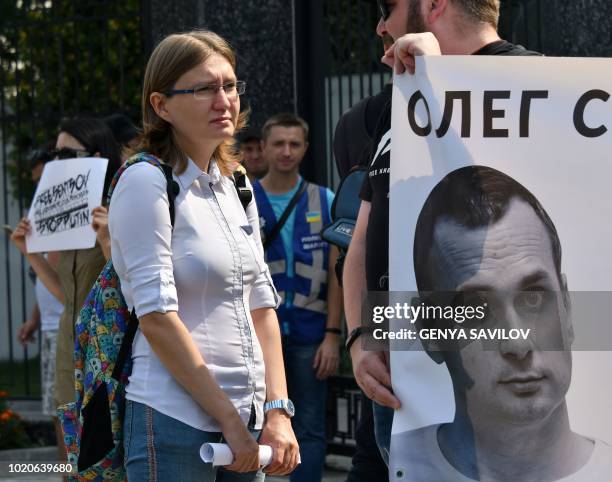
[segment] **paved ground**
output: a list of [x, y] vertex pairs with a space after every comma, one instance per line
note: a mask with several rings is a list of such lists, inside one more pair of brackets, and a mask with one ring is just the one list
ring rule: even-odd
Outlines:
[[[326, 459], [326, 470], [323, 478], [323, 482], [344, 482], [346, 479], [347, 473], [350, 466], [350, 458], [348, 457], [329, 455]], [[289, 481], [289, 477], [266, 477], [266, 482], [284, 482]]]
[[[55, 447], [43, 447], [35, 449], [28, 449], [26, 456], [22, 452], [18, 455], [13, 454], [9, 451], [0, 451], [0, 482], [24, 482], [28, 481], [37, 482], [43, 481], [52, 482], [62, 482], [62, 477], [55, 475], [42, 475], [26, 474], [18, 476], [13, 474], [9, 476], [8, 471], [8, 463], [12, 461], [17, 461], [17, 456], [20, 462], [52, 462], [56, 460], [57, 452]], [[346, 475], [351, 464], [351, 459], [348, 457], [343, 457], [335, 455], [328, 455], [326, 462], [326, 468], [323, 482], [344, 482]], [[40, 401], [20, 401], [18, 402], [13, 402], [11, 408], [18, 412], [24, 419], [35, 422], [44, 421], [50, 419], [40, 413]], [[287, 482], [290, 477], [266, 477], [266, 482]]]
[[[0, 451], [0, 482], [62, 482], [62, 477], [55, 475], [21, 474], [23, 475], [12, 474], [8, 475], [8, 463], [12, 461], [27, 462], [55, 462], [57, 454], [56, 447], [42, 447], [44, 448], [29, 449], [25, 455], [21, 451], [18, 456], [8, 451]], [[326, 467], [323, 482], [343, 482], [346, 478], [347, 473], [350, 466], [350, 457], [329, 455], [326, 460]], [[40, 413], [40, 401], [20, 401], [12, 403], [12, 408], [18, 412], [24, 419], [37, 422], [49, 419]], [[267, 477], [266, 482], [287, 482], [289, 477]]]
[[[348, 468], [350, 465], [350, 460], [348, 457], [328, 456], [327, 461], [327, 465], [323, 480], [322, 482], [344, 482], [346, 478]], [[24, 474], [20, 476], [0, 476], [0, 482], [62, 482], [62, 477], [55, 475], [44, 475]], [[266, 477], [266, 482], [285, 482], [289, 481], [289, 477]], [[1, 473], [6, 473], [6, 466], [4, 462], [0, 462]]]

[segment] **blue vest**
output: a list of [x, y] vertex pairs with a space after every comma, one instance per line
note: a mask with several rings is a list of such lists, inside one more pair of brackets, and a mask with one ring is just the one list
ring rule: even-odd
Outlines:
[[[265, 254], [275, 287], [283, 299], [283, 304], [276, 310], [282, 327], [288, 327], [288, 331], [283, 328], [283, 335], [288, 336], [291, 342], [304, 345], [318, 343], [324, 338], [327, 313], [327, 286], [329, 245], [319, 236], [323, 226], [331, 223], [327, 199], [326, 188], [309, 183], [295, 206], [295, 219], [293, 231], [294, 274], [291, 278], [287, 276], [286, 254], [280, 234], [275, 238]], [[277, 221], [267, 195], [259, 182], [255, 180], [253, 187], [262, 227], [262, 241], [271, 232]], [[284, 301], [286, 292], [294, 292], [293, 304], [289, 309]]]

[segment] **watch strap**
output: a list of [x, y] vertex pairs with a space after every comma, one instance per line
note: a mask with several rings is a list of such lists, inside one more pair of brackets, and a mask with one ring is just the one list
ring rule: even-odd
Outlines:
[[280, 409], [285, 411], [288, 416], [293, 417], [295, 413], [295, 409], [291, 400], [287, 399], [279, 399], [277, 400], [269, 401], [264, 404], [264, 413], [266, 413], [270, 410], [275, 409]]
[[284, 400], [273, 400], [275, 401], [270, 401], [265, 403], [264, 406], [264, 412], [267, 412], [268, 410], [275, 409], [284, 409], [285, 405]]

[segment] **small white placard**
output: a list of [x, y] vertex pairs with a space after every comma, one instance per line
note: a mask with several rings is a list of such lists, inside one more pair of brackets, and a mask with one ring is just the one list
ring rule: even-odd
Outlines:
[[31, 234], [26, 237], [27, 251], [31, 253], [92, 248], [96, 241], [96, 234], [91, 227], [92, 217], [92, 209], [101, 205], [108, 159], [93, 157], [60, 160], [52, 161], [46, 164], [28, 214], [31, 225]]

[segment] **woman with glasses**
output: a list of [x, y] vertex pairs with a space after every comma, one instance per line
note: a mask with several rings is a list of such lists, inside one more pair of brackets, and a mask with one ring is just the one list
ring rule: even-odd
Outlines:
[[[55, 385], [55, 401], [57, 406], [74, 401], [75, 392], [73, 356], [74, 348], [74, 326], [80, 310], [88, 293], [110, 255], [110, 240], [107, 223], [107, 208], [102, 205], [93, 209], [92, 227], [96, 232], [97, 244], [90, 249], [60, 251], [58, 263], [55, 268], [51, 266], [42, 253], [26, 253], [25, 237], [32, 231], [28, 218], [23, 218], [16, 227], [11, 237], [12, 241], [28, 259], [41, 282], [64, 306], [57, 335]], [[103, 193], [107, 191], [113, 176], [120, 165], [120, 150], [109, 128], [100, 120], [92, 118], [75, 118], [62, 122], [55, 149], [50, 153], [54, 159], [64, 159], [82, 157], [103, 157], [109, 159], [105, 180]]]
[[[223, 39], [209, 31], [170, 35], [158, 45], [149, 60], [145, 74], [142, 100], [144, 133], [140, 149], [171, 165], [179, 191], [175, 200], [175, 223], [171, 225], [166, 178], [160, 169], [144, 161], [131, 166], [121, 175], [110, 201], [109, 223], [113, 260], [128, 306], [134, 307], [140, 323], [132, 348], [133, 367], [126, 393], [127, 402], [124, 423], [125, 461], [129, 480], [261, 481], [264, 477], [259, 464], [257, 440], [274, 448], [273, 460], [265, 469], [268, 474], [287, 474], [297, 465], [299, 454], [286, 406], [288, 401], [278, 322], [274, 310], [279, 300], [263, 257], [255, 200], [243, 208], [231, 175], [239, 164], [233, 149], [233, 134], [245, 124], [245, 115], [240, 113], [240, 97], [246, 85], [235, 77], [235, 54]], [[198, 452], [203, 443], [226, 442], [234, 455], [233, 464], [220, 469], [202, 461]], [[277, 406], [264, 413], [264, 402]]]

